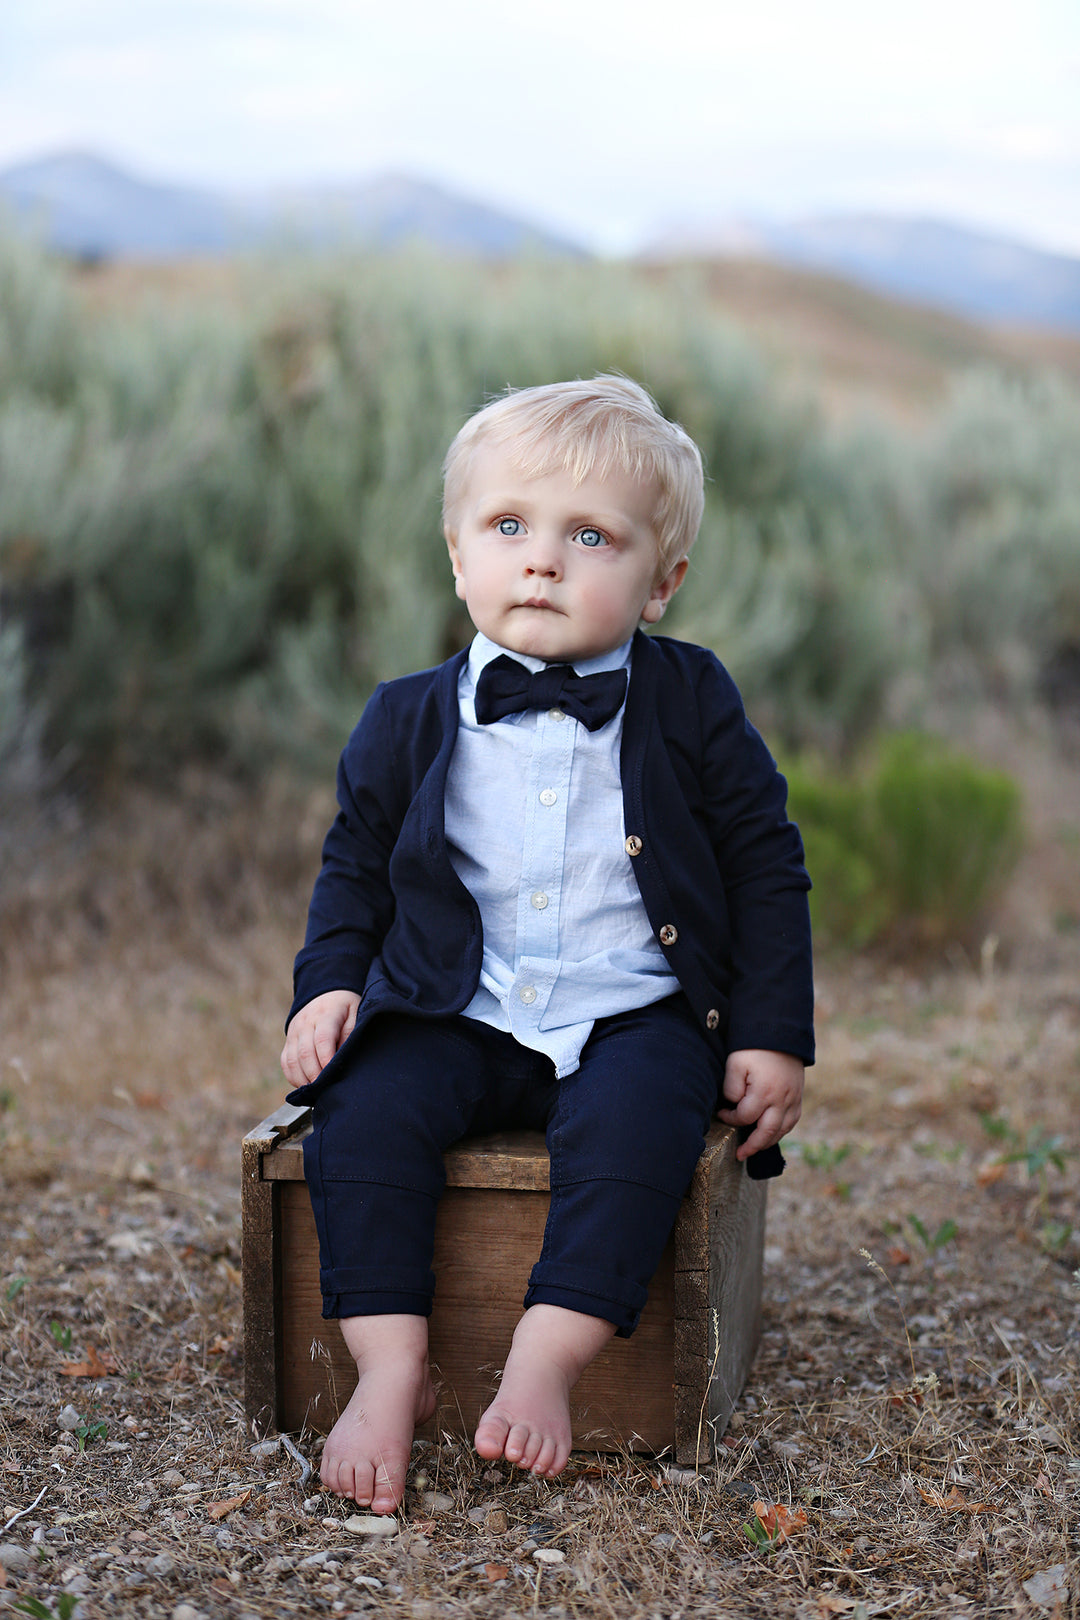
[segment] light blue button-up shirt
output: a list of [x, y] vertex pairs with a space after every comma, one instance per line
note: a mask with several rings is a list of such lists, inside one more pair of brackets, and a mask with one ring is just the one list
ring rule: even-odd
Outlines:
[[[474, 700], [478, 677], [486, 663], [506, 651], [479, 632], [459, 679], [459, 731], [446, 785], [445, 824], [450, 860], [481, 910], [484, 944], [480, 985], [464, 1014], [512, 1034], [521, 1044], [549, 1056], [560, 1078], [573, 1072], [596, 1019], [650, 1004], [679, 989], [651, 929], [626, 849], [619, 756], [624, 711], [594, 732], [560, 710], [523, 712], [482, 727], [476, 720]], [[573, 664], [580, 676], [630, 666], [630, 641], [610, 653]], [[544, 667], [543, 659], [510, 653], [532, 673]]]

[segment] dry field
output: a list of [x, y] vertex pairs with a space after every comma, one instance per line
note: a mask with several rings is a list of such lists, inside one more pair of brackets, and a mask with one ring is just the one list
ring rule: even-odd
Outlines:
[[[8, 847], [0, 887], [0, 1164], [0, 1606], [41, 1616], [240, 1617], [302, 1614], [444, 1616], [797, 1617], [1080, 1615], [1080, 772], [1033, 738], [990, 734], [983, 744], [1028, 780], [1030, 854], [982, 939], [915, 964], [870, 957], [821, 964], [821, 1055], [787, 1174], [770, 1192], [765, 1329], [760, 1355], [717, 1464], [692, 1477], [658, 1459], [577, 1455], [559, 1482], [535, 1484], [453, 1445], [421, 1450], [398, 1535], [370, 1542], [347, 1529], [348, 1509], [318, 1492], [291, 1450], [255, 1448], [241, 1412], [238, 1155], [240, 1136], [280, 1098], [275, 1056], [291, 958], [329, 801], [270, 784], [254, 817], [240, 790], [192, 776], [169, 803], [132, 793], [95, 823], [69, 812]], [[300, 1458], [315, 1458], [317, 1443], [298, 1436]]]

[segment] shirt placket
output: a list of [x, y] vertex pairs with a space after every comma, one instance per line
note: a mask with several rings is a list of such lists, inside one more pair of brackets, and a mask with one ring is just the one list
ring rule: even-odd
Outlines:
[[558, 708], [537, 713], [528, 773], [521, 879], [518, 896], [514, 982], [509, 999], [510, 1028], [516, 1034], [539, 1029], [559, 972], [559, 923], [565, 856], [569, 790], [577, 724]]

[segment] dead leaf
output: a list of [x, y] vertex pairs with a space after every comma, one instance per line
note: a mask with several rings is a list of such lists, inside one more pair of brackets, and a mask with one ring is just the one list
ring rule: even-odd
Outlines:
[[242, 1285], [242, 1275], [240, 1270], [229, 1262], [222, 1260], [221, 1266], [227, 1279], [233, 1286], [238, 1287]]
[[117, 1361], [108, 1351], [103, 1355], [91, 1344], [84, 1361], [62, 1363], [59, 1371], [61, 1376], [76, 1378], [94, 1378], [113, 1375], [117, 1372]]
[[999, 1511], [995, 1506], [987, 1503], [970, 1503], [958, 1486], [954, 1485], [946, 1496], [918, 1485], [919, 1493], [926, 1502], [944, 1512], [962, 1512], [970, 1514]]
[[976, 1174], [976, 1182], [981, 1187], [986, 1187], [995, 1184], [1003, 1178], [1008, 1168], [1007, 1164], [999, 1161], [995, 1161], [980, 1168]]
[[1052, 1484], [1048, 1477], [1045, 1473], [1040, 1471], [1034, 1487], [1038, 1491], [1046, 1497], [1053, 1499], [1054, 1493]]
[[15, 1474], [19, 1474], [21, 1469], [19, 1464], [10, 1460], [6, 1460], [0, 1465], [0, 1469], [5, 1472]]
[[775, 1541], [785, 1541], [792, 1534], [807, 1528], [808, 1522], [804, 1509], [791, 1510], [782, 1504], [769, 1504], [757, 1499], [753, 1504], [754, 1513], [771, 1539]]
[[899, 1266], [906, 1265], [911, 1263], [911, 1255], [909, 1251], [902, 1247], [898, 1246], [892, 1246], [886, 1250], [888, 1262], [895, 1266]]
[[234, 1345], [234, 1338], [231, 1336], [223, 1336], [219, 1335], [208, 1347], [208, 1354], [225, 1354], [231, 1351]]
[[6, 1587], [8, 1582], [8, 1576], [7, 1571], [4, 1565], [0, 1563], [0, 1589]]
[[216, 1521], [225, 1517], [230, 1513], [246, 1505], [252, 1496], [255, 1487], [251, 1486], [235, 1497], [211, 1503], [207, 1510], [209, 1517]]
[[507, 1578], [509, 1574], [509, 1568], [506, 1564], [486, 1563], [484, 1567], [485, 1578], [490, 1582], [495, 1582]]

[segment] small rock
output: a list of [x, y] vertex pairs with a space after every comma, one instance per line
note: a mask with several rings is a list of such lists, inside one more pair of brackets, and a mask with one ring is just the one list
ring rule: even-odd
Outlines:
[[670, 1465], [666, 1465], [662, 1470], [662, 1476], [669, 1483], [681, 1486], [702, 1486], [706, 1483], [696, 1470]]
[[136, 1511], [143, 1515], [149, 1513], [153, 1507], [153, 1497], [147, 1496], [140, 1499], [136, 1505]]
[[1069, 1588], [1066, 1566], [1061, 1564], [1046, 1568], [1022, 1583], [1023, 1589], [1030, 1599], [1037, 1607], [1045, 1609], [1054, 1609], [1064, 1604], [1068, 1598]]
[[74, 1406], [69, 1403], [63, 1407], [57, 1418], [57, 1426], [61, 1432], [70, 1433], [75, 1431], [83, 1422], [83, 1418]]
[[64, 1591], [77, 1597], [86, 1596], [92, 1589], [92, 1584], [89, 1577], [81, 1571], [64, 1581], [63, 1586]]
[[343, 1528], [356, 1535], [374, 1539], [390, 1538], [398, 1534], [399, 1522], [395, 1516], [359, 1515], [354, 1514], [344, 1521]]
[[280, 1438], [272, 1440], [268, 1440], [257, 1443], [250, 1448], [250, 1455], [257, 1457], [267, 1457], [275, 1454], [280, 1448]]
[[380, 1580], [372, 1576], [361, 1574], [353, 1578], [353, 1584], [358, 1587], [370, 1589], [381, 1589], [383, 1584]]
[[454, 1499], [445, 1493], [432, 1490], [424, 1490], [421, 1494], [421, 1501], [425, 1508], [432, 1512], [448, 1511], [454, 1507]]
[[301, 1560], [298, 1567], [302, 1569], [305, 1568], [320, 1568], [326, 1564], [330, 1556], [328, 1552], [324, 1551], [320, 1551]]
[[171, 1612], [171, 1620], [208, 1620], [203, 1611], [185, 1601], [176, 1605]]
[[29, 1570], [33, 1561], [31, 1557], [21, 1545], [13, 1543], [0, 1544], [0, 1565], [10, 1574], [22, 1575]]
[[184, 1476], [177, 1469], [170, 1469], [160, 1476], [158, 1483], [163, 1486], [172, 1489], [178, 1489], [185, 1484]]
[[676, 1541], [675, 1534], [668, 1532], [660, 1532], [653, 1537], [650, 1544], [654, 1548], [661, 1550], [668, 1550], [675, 1545]]
[[566, 1555], [562, 1550], [556, 1548], [538, 1547], [533, 1551], [532, 1556], [535, 1561], [542, 1564], [555, 1565], [565, 1561]]
[[313, 1496], [304, 1500], [302, 1504], [302, 1511], [306, 1514], [313, 1515], [322, 1507], [322, 1500], [320, 1496]]
[[486, 1524], [489, 1511], [486, 1507], [481, 1505], [469, 1509], [467, 1516], [470, 1522], [478, 1524], [482, 1523]]
[[508, 1527], [508, 1518], [505, 1510], [498, 1508], [488, 1510], [483, 1520], [485, 1528], [490, 1534], [504, 1534]]
[[160, 1578], [165, 1578], [173, 1572], [175, 1565], [173, 1558], [167, 1553], [161, 1553], [150, 1560], [146, 1566], [147, 1573]]

